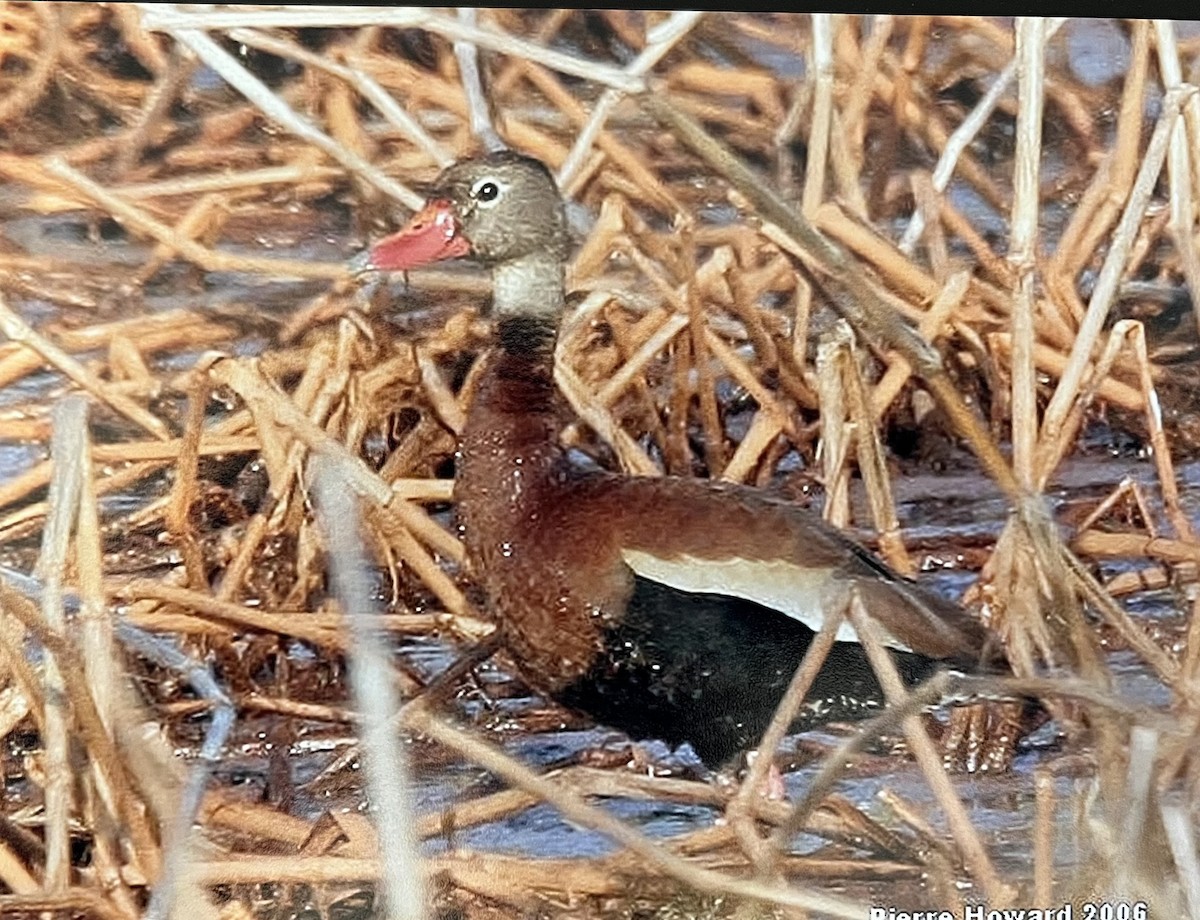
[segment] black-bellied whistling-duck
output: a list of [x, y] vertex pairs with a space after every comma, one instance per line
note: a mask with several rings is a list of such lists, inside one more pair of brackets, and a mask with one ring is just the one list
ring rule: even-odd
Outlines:
[[[505, 152], [459, 162], [443, 172], [427, 205], [402, 231], [381, 241], [355, 261], [359, 270], [404, 270], [441, 259], [469, 256], [492, 268], [497, 340], [478, 385], [461, 440], [454, 495], [467, 555], [525, 679], [538, 690], [634, 737], [688, 743], [710, 767], [757, 742], [822, 620], [857, 591], [905, 680], [916, 683], [943, 663], [972, 670], [985, 646], [985, 630], [962, 609], [900, 576], [817, 516], [754, 488], [695, 479], [634, 477], [574, 469], [558, 442], [560, 403], [553, 380], [553, 351], [564, 302], [564, 266], [570, 246], [563, 201], [548, 170], [537, 160]], [[883, 705], [883, 694], [852, 629], [845, 625], [809, 695], [800, 726], [861, 716]]]

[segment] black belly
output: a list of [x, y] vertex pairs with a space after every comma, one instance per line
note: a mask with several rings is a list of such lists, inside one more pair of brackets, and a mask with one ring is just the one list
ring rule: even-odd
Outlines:
[[[555, 696], [559, 701], [637, 739], [657, 738], [676, 746], [687, 741], [709, 768], [720, 767], [738, 753], [757, 744], [815, 633], [811, 628], [773, 609], [738, 597], [686, 592], [637, 576], [625, 619], [605, 632], [605, 650], [586, 674]], [[836, 642], [812, 687], [793, 732], [834, 720], [860, 719], [880, 709], [886, 701], [861, 644], [853, 642]], [[911, 685], [929, 676], [939, 663], [916, 653], [891, 652], [902, 678]]]

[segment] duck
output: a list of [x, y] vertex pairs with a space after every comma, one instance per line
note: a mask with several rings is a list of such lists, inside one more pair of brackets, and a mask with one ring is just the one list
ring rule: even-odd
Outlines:
[[[756, 487], [696, 478], [625, 475], [581, 466], [558, 440], [567, 407], [554, 382], [555, 342], [567, 306], [565, 270], [572, 246], [562, 194], [542, 161], [503, 150], [453, 163], [436, 180], [426, 205], [403, 228], [363, 251], [352, 263], [355, 274], [404, 271], [445, 259], [471, 258], [492, 271], [494, 336], [459, 438], [453, 496], [467, 562], [521, 677], [536, 691], [638, 741], [655, 738], [675, 748], [687, 743], [705, 765], [718, 770], [757, 744], [815, 633], [856, 593], [906, 684], [915, 685], [943, 667], [970, 672], [989, 666], [989, 633], [967, 610], [901, 575], [812, 511]], [[854, 630], [844, 621], [791, 731], [868, 717], [885, 706], [884, 694]]]

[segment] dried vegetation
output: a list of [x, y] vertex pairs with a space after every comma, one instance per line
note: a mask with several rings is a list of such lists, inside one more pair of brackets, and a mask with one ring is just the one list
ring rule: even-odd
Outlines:
[[[1200, 915], [1195, 833], [1200, 781], [1200, 626], [1191, 589], [1200, 550], [1172, 462], [1196, 455], [1196, 209], [1200, 167], [1200, 98], [1185, 72], [1199, 49], [1170, 23], [995, 22], [975, 19], [556, 11], [218, 7], [0, 2], [0, 457], [0, 561], [13, 573], [36, 569], [41, 591], [12, 573], [0, 587], [0, 737], [8, 796], [0, 818], [0, 914], [116, 918], [152, 916], [366, 915], [380, 875], [394, 916], [867, 916], [863, 898], [903, 908], [1061, 904], [1098, 898], [1164, 916]], [[970, 813], [916, 712], [954, 683], [943, 677], [821, 757], [804, 799], [789, 806], [759, 797], [763, 756], [738, 788], [577, 764], [542, 776], [506, 755], [453, 696], [493, 646], [447, 515], [454, 446], [487, 334], [486, 277], [449, 267], [359, 289], [344, 259], [411, 207], [441, 166], [495, 138], [548, 162], [571, 199], [581, 242], [570, 271], [578, 305], [561, 340], [558, 378], [576, 418], [561, 435], [599, 463], [641, 474], [704, 475], [760, 484], [802, 499], [819, 487], [830, 519], [861, 525], [895, 567], [912, 572], [918, 557], [981, 569], [968, 595], [1003, 637], [1019, 678], [956, 688], [1043, 698], [1063, 736], [1004, 782], [1028, 807], [1014, 847], [1033, 859], [1007, 866]], [[413, 774], [458, 759], [496, 781], [409, 820], [404, 785], [368, 775], [385, 830], [447, 842], [405, 869], [413, 845], [377, 848], [375, 826], [356, 812], [318, 806], [355, 758], [308, 752], [302, 783], [286, 752], [348, 740], [358, 719], [343, 674], [357, 646], [340, 608], [377, 605], [388, 637], [437, 637], [460, 657], [436, 679], [409, 655], [374, 664], [400, 700]], [[459, 843], [455, 836], [543, 803], [620, 844], [606, 857], [528, 859]], [[1012, 510], [997, 535], [971, 545], [952, 532], [906, 542], [891, 490], [933, 469], [939, 501], [995, 494]], [[921, 806], [893, 789], [861, 808], [837, 791], [847, 763], [895, 763], [864, 751], [882, 734], [903, 735], [936, 804]], [[611, 797], [724, 809], [729, 819], [656, 843], [597, 804]], [[1098, 456], [1144, 472], [1051, 508], [1045, 497], [1068, 462]], [[1123, 699], [1109, 663], [1120, 648], [1158, 695]], [[1106, 40], [1120, 62], [1098, 78], [1081, 76], [1082, 42]], [[352, 572], [363, 553], [378, 580], [329, 592], [330, 559]], [[1173, 612], [1152, 622], [1129, 616], [1139, 598], [1169, 588]], [[312, 495], [361, 513], [357, 536], [336, 542], [356, 514], [313, 515]], [[799, 828], [826, 841], [805, 856], [786, 848]], [[975, 738], [980, 714], [961, 709], [949, 732]], [[967, 743], [967, 767], [997, 766]]]

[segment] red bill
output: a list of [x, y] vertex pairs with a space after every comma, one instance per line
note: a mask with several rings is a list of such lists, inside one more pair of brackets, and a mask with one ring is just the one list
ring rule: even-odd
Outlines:
[[458, 220], [449, 201], [440, 199], [430, 201], [422, 210], [415, 214], [404, 228], [379, 242], [370, 249], [365, 267], [381, 271], [403, 271], [438, 261], [466, 256], [470, 250], [470, 244], [462, 234]]

